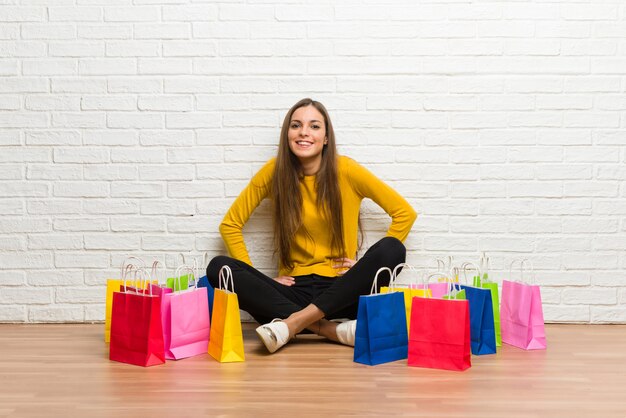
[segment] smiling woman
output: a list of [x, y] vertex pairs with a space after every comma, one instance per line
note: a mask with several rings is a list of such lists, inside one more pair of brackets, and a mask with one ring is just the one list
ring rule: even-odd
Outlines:
[[[295, 335], [305, 329], [337, 342], [353, 346], [359, 296], [370, 292], [375, 273], [381, 267], [392, 268], [405, 261], [406, 250], [403, 244], [418, 214], [398, 193], [352, 159], [338, 155], [333, 127], [327, 110], [321, 103], [310, 99], [302, 99], [288, 111], [282, 126], [277, 156], [265, 164], [236, 199], [222, 221], [220, 231], [230, 255], [214, 257], [207, 267], [207, 275], [213, 287], [218, 285], [218, 271], [226, 264], [232, 269], [241, 308], [250, 313], [261, 325], [256, 331], [269, 352], [275, 352]], [[265, 198], [271, 198], [274, 238], [280, 276], [271, 278], [253, 267], [244, 242], [242, 229], [258, 205]], [[369, 197], [391, 216], [391, 224], [385, 237], [370, 247], [360, 260], [356, 260], [358, 223], [361, 200]], [[353, 320], [339, 323], [330, 320], [345, 317]], [[378, 287], [387, 286], [389, 278], [378, 281]]]

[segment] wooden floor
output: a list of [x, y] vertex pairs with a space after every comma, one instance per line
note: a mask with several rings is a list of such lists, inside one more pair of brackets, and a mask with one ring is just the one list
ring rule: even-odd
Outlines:
[[220, 364], [207, 355], [200, 356], [149, 368], [139, 367], [108, 361], [108, 347], [103, 341], [103, 325], [0, 325], [0, 417], [175, 417], [308, 416], [325, 417], [342, 416], [512, 417], [626, 417], [626, 326], [596, 325], [547, 325], [548, 350], [531, 352], [505, 346], [495, 355], [472, 357], [473, 367], [463, 373], [407, 367], [405, 361], [371, 367], [352, 362], [352, 348], [325, 342], [314, 337], [299, 337], [274, 355], [268, 355], [256, 338], [252, 324], [244, 324], [244, 336], [247, 359], [245, 363]]

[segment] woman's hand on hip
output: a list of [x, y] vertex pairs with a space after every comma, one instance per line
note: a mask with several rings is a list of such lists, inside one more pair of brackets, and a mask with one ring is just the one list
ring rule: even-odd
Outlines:
[[337, 258], [332, 260], [334, 264], [331, 266], [335, 269], [338, 269], [338, 275], [342, 275], [346, 273], [350, 268], [352, 268], [357, 261], [349, 258]]
[[293, 277], [287, 276], [278, 276], [280, 277], [273, 278], [273, 280], [283, 285], [288, 286], [292, 286], [294, 283], [295, 285], [295, 280]]

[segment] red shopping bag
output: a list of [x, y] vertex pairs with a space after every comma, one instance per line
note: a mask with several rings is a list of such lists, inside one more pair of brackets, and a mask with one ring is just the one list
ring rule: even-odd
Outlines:
[[161, 321], [161, 297], [157, 295], [141, 293], [127, 292], [124, 285], [123, 292], [114, 292], [113, 297], [111, 323], [110, 360], [142, 366], [150, 366], [165, 363], [163, 337]]
[[[540, 288], [538, 285], [521, 282], [502, 280], [502, 296], [500, 317], [501, 325], [502, 342], [511, 345], [527, 350], [546, 349], [547, 345], [545, 331]], [[523, 281], [523, 271], [524, 263], [528, 263], [528, 260], [521, 260], [520, 267]], [[512, 261], [510, 271], [515, 262]], [[532, 266], [531, 268], [531, 281], [532, 279]]]
[[408, 352], [408, 365], [419, 367], [461, 371], [471, 367], [469, 306], [468, 300], [423, 298], [415, 297], [412, 305]]

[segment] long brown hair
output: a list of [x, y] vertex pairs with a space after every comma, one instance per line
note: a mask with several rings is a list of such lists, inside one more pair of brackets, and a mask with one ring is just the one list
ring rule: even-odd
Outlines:
[[300, 189], [300, 182], [304, 175], [300, 161], [289, 149], [288, 134], [293, 113], [301, 107], [312, 106], [318, 110], [324, 118], [325, 129], [327, 142], [322, 151], [322, 159], [319, 171], [316, 176], [317, 206], [323, 216], [328, 220], [330, 225], [332, 258], [342, 257], [346, 256], [343, 228], [342, 201], [339, 187], [337, 161], [337, 151], [334, 130], [327, 110], [322, 104], [309, 98], [305, 98], [296, 103], [286, 114], [282, 126], [271, 192], [273, 205], [272, 210], [274, 236], [279, 265], [290, 269], [294, 266], [290, 256], [295, 234], [302, 225], [302, 195]]

